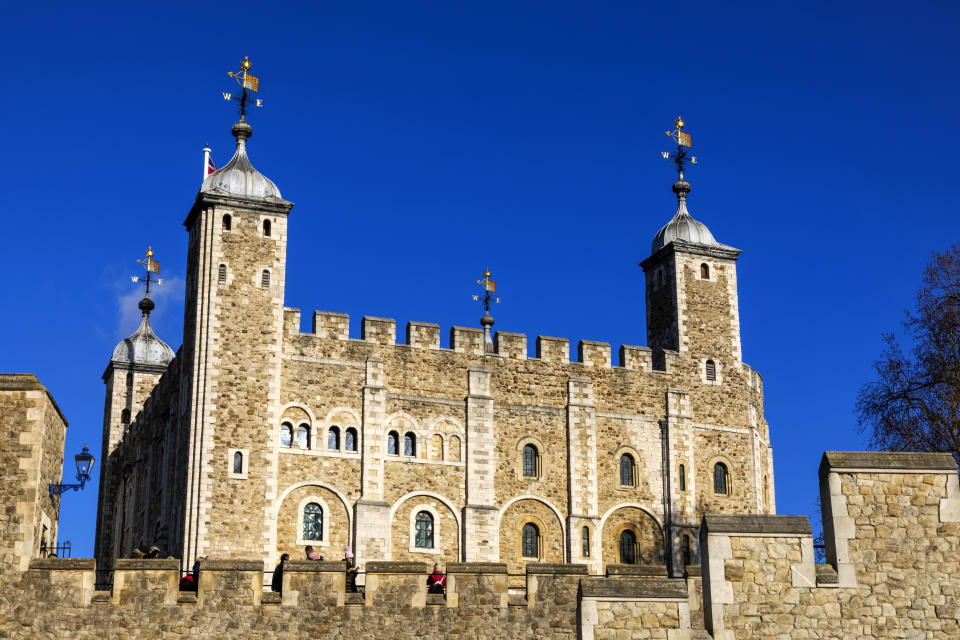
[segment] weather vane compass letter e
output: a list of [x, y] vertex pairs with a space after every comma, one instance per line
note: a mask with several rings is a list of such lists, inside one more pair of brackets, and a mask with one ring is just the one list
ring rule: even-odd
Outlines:
[[[143, 283], [145, 286], [145, 297], [149, 299], [150, 287], [154, 282], [158, 286], [163, 284], [163, 280], [159, 277], [153, 278], [151, 274], [159, 275], [159, 263], [153, 259], [153, 254], [152, 247], [148, 247], [145, 259], [138, 259], [137, 262], [143, 265], [146, 273], [142, 278]], [[142, 276], [131, 276], [132, 282], [137, 283], [141, 281]]]
[[[486, 351], [492, 351], [493, 346], [491, 334], [491, 328], [494, 323], [494, 319], [489, 312], [491, 303], [500, 303], [500, 298], [490, 295], [496, 292], [496, 282], [490, 279], [491, 273], [488, 269], [484, 269], [483, 280], [477, 280], [477, 284], [483, 288], [483, 295], [482, 299], [485, 313], [480, 322], [483, 327], [485, 348]], [[473, 295], [473, 300], [477, 301], [481, 299], [481, 295]]]
[[678, 116], [675, 121], [675, 130], [666, 132], [677, 144], [677, 149], [674, 153], [666, 152], [661, 152], [664, 159], [669, 159], [678, 172], [680, 181], [684, 179], [683, 173], [684, 169], [687, 164], [697, 164], [697, 158], [689, 154], [688, 149], [692, 147], [692, 138], [690, 134], [683, 131], [685, 124], [681, 117]]
[[251, 103], [257, 107], [263, 107], [262, 99], [252, 97], [250, 92], [259, 93], [259, 78], [249, 73], [251, 65], [247, 56], [241, 64], [241, 71], [237, 72], [228, 72], [228, 76], [235, 79], [241, 88], [240, 95], [234, 95], [228, 92], [222, 92], [224, 100], [235, 100], [238, 104], [238, 110], [242, 119], [245, 119], [246, 109]]

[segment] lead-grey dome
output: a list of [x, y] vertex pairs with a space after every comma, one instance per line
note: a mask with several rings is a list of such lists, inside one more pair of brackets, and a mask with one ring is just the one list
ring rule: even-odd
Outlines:
[[651, 253], [655, 253], [668, 244], [677, 239], [701, 245], [715, 246], [719, 244], [705, 224], [694, 219], [687, 210], [686, 203], [686, 195], [690, 192], [691, 188], [689, 183], [681, 179], [673, 185], [673, 190], [678, 198], [678, 208], [673, 218], [663, 227], [658, 231], [653, 240]]
[[121, 341], [116, 347], [111, 358], [112, 362], [166, 367], [174, 357], [174, 351], [165, 343], [156, 336], [150, 325], [149, 314], [154, 307], [153, 303], [149, 298], [145, 298], [140, 301], [139, 307], [143, 314], [140, 326], [131, 336]]
[[246, 153], [246, 141], [252, 134], [252, 128], [241, 116], [241, 120], [233, 125], [232, 132], [237, 140], [236, 150], [232, 159], [222, 168], [207, 176], [202, 185], [200, 192], [213, 192], [247, 197], [268, 198], [282, 198], [279, 190], [275, 184], [254, 168]]

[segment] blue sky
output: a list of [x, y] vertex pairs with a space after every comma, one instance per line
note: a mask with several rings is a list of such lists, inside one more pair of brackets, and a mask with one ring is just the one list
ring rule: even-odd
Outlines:
[[[352, 2], [295, 4], [233, 2], [143, 8], [130, 4], [5, 6], [0, 51], [6, 61], [1, 101], [3, 205], [0, 370], [35, 373], [54, 395], [69, 420], [67, 455], [89, 442], [99, 456], [105, 368], [115, 343], [136, 329], [138, 292], [128, 280], [148, 243], [154, 247], [167, 283], [156, 297], [155, 328], [175, 349], [180, 343], [187, 235], [181, 224], [200, 184], [203, 145], [209, 142], [220, 165], [231, 156], [233, 113], [219, 93], [233, 88], [227, 74], [248, 54], [260, 78], [265, 108], [252, 115], [251, 159], [296, 205], [290, 217], [286, 305], [301, 308], [307, 324], [313, 308], [350, 313], [354, 335], [363, 314], [462, 326], [477, 325], [481, 312], [471, 298], [482, 267], [490, 265], [504, 302], [495, 309], [496, 329], [537, 334], [645, 345], [641, 260], [648, 256], [652, 236], [674, 214], [673, 174], [659, 154], [670, 147], [664, 131], [682, 113], [700, 163], [691, 171], [690, 211], [722, 242], [743, 249], [738, 271], [744, 360], [763, 374], [773, 443], [779, 513], [811, 513], [816, 500], [816, 468], [823, 449], [864, 449], [852, 411], [856, 393], [881, 350], [881, 332], [898, 330], [929, 254], [958, 240], [960, 190], [949, 166], [956, 142], [958, 5], [943, 3]], [[60, 532], [80, 556], [92, 554], [96, 486], [65, 496]]]

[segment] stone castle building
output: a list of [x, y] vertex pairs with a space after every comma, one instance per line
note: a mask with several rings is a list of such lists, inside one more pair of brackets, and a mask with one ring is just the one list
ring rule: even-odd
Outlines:
[[538, 335], [533, 358], [523, 334], [454, 326], [444, 347], [437, 324], [409, 322], [401, 343], [394, 320], [364, 316], [359, 339], [350, 339], [347, 315], [315, 310], [310, 333], [301, 333], [301, 310], [285, 306], [286, 249], [293, 204], [283, 199], [276, 185], [253, 168], [246, 151], [252, 128], [243, 118], [232, 127], [238, 144], [231, 162], [206, 178], [184, 222], [189, 236], [182, 346], [175, 353], [150, 330], [150, 298], [142, 300], [143, 323], [134, 335], [119, 344], [103, 375], [106, 386], [100, 491], [95, 552], [99, 566], [110, 566], [138, 546], [156, 544], [189, 567], [197, 557], [260, 558], [270, 568], [285, 551], [297, 559], [309, 543], [329, 558], [341, 558], [344, 545], [352, 545], [359, 561], [496, 562], [520, 574], [529, 563], [578, 563], [599, 575], [611, 564], [665, 565], [673, 576], [699, 561], [700, 523], [705, 513], [770, 514], [775, 512], [771, 448], [760, 376], [741, 360], [736, 262], [740, 251], [720, 243], [686, 211], [690, 185], [681, 178], [673, 187], [679, 202], [674, 216], [656, 235], [644, 261], [647, 347], [621, 345], [616, 366], [608, 343], [580, 340], [574, 362], [566, 339]]

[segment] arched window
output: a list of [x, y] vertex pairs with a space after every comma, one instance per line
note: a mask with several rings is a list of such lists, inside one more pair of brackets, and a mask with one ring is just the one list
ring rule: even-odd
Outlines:
[[328, 432], [328, 436], [327, 447], [330, 450], [340, 450], [340, 429], [336, 426], [331, 426]]
[[428, 511], [421, 511], [416, 515], [415, 526], [415, 547], [420, 548], [426, 548], [430, 549], [434, 548], [434, 522], [433, 517]]
[[130, 409], [124, 408], [121, 412], [121, 422], [125, 425], [130, 423]]
[[344, 447], [346, 451], [357, 452], [357, 430], [351, 427], [346, 429], [345, 434], [345, 447]]
[[450, 436], [448, 443], [448, 459], [451, 461], [459, 462], [461, 458], [461, 442], [459, 436]]
[[716, 463], [714, 469], [714, 492], [718, 494], [728, 494], [728, 471], [726, 466], [722, 463]]
[[409, 456], [416, 457], [416, 435], [411, 432], [407, 432], [404, 436], [404, 455]]
[[537, 526], [531, 523], [528, 523], [523, 526], [522, 533], [522, 556], [528, 558], [539, 558], [540, 535]]
[[218, 283], [226, 283], [227, 279], [227, 268], [225, 264], [220, 264], [218, 268]]
[[680, 491], [685, 491], [686, 489], [685, 467], [682, 463], [679, 467], [679, 487]]
[[716, 366], [714, 360], [707, 360], [705, 364], [705, 368], [706, 378], [709, 381], [716, 381]]
[[271, 237], [271, 220], [263, 220], [263, 237]]
[[620, 459], [620, 482], [621, 486], [635, 486], [636, 481], [635, 466], [633, 457], [629, 454], [623, 454]]
[[708, 264], [702, 263], [700, 266], [700, 275], [702, 279], [709, 279], [710, 275], [710, 269]]
[[261, 276], [261, 288], [266, 289], [270, 288], [270, 274], [269, 270], [263, 269]]
[[298, 446], [303, 449], [309, 449], [311, 444], [310, 441], [310, 427], [306, 424], [301, 424], [298, 428], [296, 437]]
[[539, 474], [539, 458], [537, 448], [531, 444], [526, 444], [523, 449], [522, 470], [523, 476], [528, 477], [537, 477]]
[[281, 446], [288, 447], [292, 446], [293, 440], [293, 428], [291, 424], [287, 423], [283, 423], [281, 426], [280, 441]]
[[317, 503], [312, 502], [305, 505], [303, 512], [303, 525], [302, 540], [322, 541], [323, 537], [323, 511], [321, 506]]
[[222, 229], [225, 231], [231, 231], [231, 224], [232, 220], [231, 215], [227, 214], [222, 217]]
[[691, 564], [691, 542], [690, 537], [686, 535], [681, 535], [681, 547], [682, 565], [687, 566]]
[[243, 474], [243, 456], [241, 452], [238, 451], [234, 453], [233, 460], [233, 474]]
[[443, 452], [443, 440], [442, 436], [438, 434], [434, 434], [432, 437], [431, 454], [431, 458], [438, 460], [443, 460], [444, 457]]
[[621, 564], [636, 564], [636, 535], [630, 530], [624, 530], [620, 535], [619, 543], [620, 561]]
[[582, 529], [582, 557], [590, 557], [590, 532], [589, 527], [585, 526]]
[[390, 431], [388, 435], [387, 442], [387, 454], [392, 455], [399, 455], [399, 434], [395, 431]]

